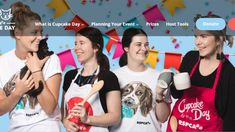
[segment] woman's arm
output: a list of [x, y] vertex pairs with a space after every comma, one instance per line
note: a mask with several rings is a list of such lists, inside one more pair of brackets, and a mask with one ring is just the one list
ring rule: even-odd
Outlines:
[[65, 91], [63, 91], [62, 98], [61, 106], [61, 110], [62, 120], [61, 120], [67, 132], [77, 132], [78, 131], [78, 127], [77, 124], [74, 123], [70, 121], [66, 118], [67, 116], [67, 112], [68, 114], [67, 109], [68, 108], [64, 108], [64, 99]]
[[20, 99], [21, 97], [21, 95], [19, 95], [15, 92], [14, 92], [7, 97], [2, 89], [0, 89], [0, 116], [8, 112], [14, 108], [17, 103]]
[[[234, 66], [232, 71], [227, 71], [229, 72], [231, 76], [227, 78], [229, 78], [229, 84], [227, 85], [228, 91], [228, 95], [227, 95], [228, 97], [226, 101], [228, 102], [223, 102], [227, 104], [225, 109], [226, 109], [222, 118], [223, 118], [223, 131], [235, 131], [235, 124], [234, 126], [235, 120], [235, 107], [234, 103], [235, 99], [235, 71]], [[221, 93], [219, 94], [223, 94], [225, 93]], [[224, 86], [226, 85], [222, 85]], [[226, 87], [222, 87], [224, 88]]]
[[40, 79], [43, 83], [43, 87], [44, 87], [42, 91], [37, 97], [38, 101], [40, 104], [43, 110], [49, 115], [53, 113], [58, 103], [59, 90], [60, 86], [61, 78], [61, 74], [58, 73], [52, 76], [45, 81], [44, 81], [42, 72], [37, 72], [32, 74], [36, 82], [40, 81]]
[[63, 110], [65, 109], [64, 106], [64, 100], [65, 92], [63, 91], [62, 95], [61, 108], [61, 113], [62, 119], [61, 117], [62, 124], [63, 122], [64, 117], [68, 116], [66, 114], [66, 113], [63, 112], [67, 112]]
[[[190, 73], [191, 70], [193, 66], [197, 61], [199, 56], [199, 53], [196, 51], [189, 51], [183, 58], [181, 63], [180, 65], [179, 72], [186, 72]], [[176, 99], [181, 98], [183, 95], [183, 91], [185, 90], [177, 90], [174, 85], [174, 84], [170, 86], [170, 89], [172, 97]]]
[[[45, 75], [43, 75], [42, 68], [45, 63], [48, 59], [49, 57], [44, 58], [43, 60], [39, 60], [36, 53], [33, 53], [33, 55], [31, 55], [30, 52], [26, 58], [27, 60], [26, 64], [32, 73], [32, 74], [35, 84], [36, 89], [38, 85], [38, 83], [40, 80], [43, 84], [43, 88], [42, 92], [38, 95], [37, 96], [38, 101], [44, 111], [49, 115], [53, 113], [58, 103], [59, 90], [61, 79], [61, 74], [56, 71], [45, 81], [44, 78]], [[56, 65], [53, 67], [58, 67], [57, 63], [60, 63], [57, 61], [53, 60], [53, 58], [51, 58], [51, 62], [48, 69], [50, 70], [54, 70], [56, 68], [52, 69], [49, 68], [52, 68], [52, 65]], [[51, 72], [47, 70], [46, 72]], [[54, 59], [56, 59], [55, 57]]]
[[14, 91], [8, 96], [6, 96], [4, 91], [1, 88], [0, 91], [0, 115], [2, 115], [12, 110], [24, 94], [25, 93], [31, 89], [34, 85], [33, 77], [28, 75], [31, 73], [28, 70], [26, 74], [22, 79], [21, 81], [19, 76], [18, 76], [15, 83], [16, 83], [16, 86]]
[[158, 86], [157, 87], [156, 89], [157, 93], [156, 99], [155, 112], [156, 116], [159, 122], [160, 121], [161, 123], [165, 123], [163, 122], [167, 121], [168, 118], [170, 114], [171, 110], [170, 103], [165, 102], [163, 98], [163, 90], [165, 89], [163, 89]]
[[88, 116], [87, 119], [84, 120], [84, 123], [87, 124], [97, 126], [107, 127], [109, 126], [116, 125], [120, 122], [121, 112], [121, 98], [120, 91], [116, 90], [115, 91], [111, 91], [106, 94], [106, 99], [108, 112], [105, 114], [98, 116]]

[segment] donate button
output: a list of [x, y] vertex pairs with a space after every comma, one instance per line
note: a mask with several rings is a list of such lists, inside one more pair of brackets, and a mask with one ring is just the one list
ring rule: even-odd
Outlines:
[[224, 20], [225, 19], [219, 18], [199, 18], [196, 22], [196, 27], [200, 30], [223, 30], [225, 28], [226, 24]]

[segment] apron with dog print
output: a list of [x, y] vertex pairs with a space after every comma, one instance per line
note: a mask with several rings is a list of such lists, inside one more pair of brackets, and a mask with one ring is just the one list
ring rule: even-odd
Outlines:
[[[223, 122], [222, 118], [218, 115], [215, 105], [215, 97], [216, 87], [219, 79], [222, 66], [222, 62], [220, 62], [216, 72], [216, 77], [212, 88], [208, 88], [196, 86], [191, 86], [191, 88], [184, 91], [183, 97], [178, 100], [177, 101], [173, 109], [172, 116], [175, 116], [178, 122], [177, 131], [222, 131], [222, 126]], [[200, 58], [197, 63], [194, 66], [190, 74], [191, 78], [199, 64]], [[168, 124], [167, 131], [172, 131], [170, 123], [170, 117]]]
[[[68, 90], [65, 94], [65, 102], [64, 107], [66, 110], [66, 107], [69, 115], [69, 111], [74, 107], [74, 105], [79, 103], [82, 102], [82, 101], [89, 92], [91, 90], [92, 86], [91, 84], [86, 84], [82, 86], [79, 86], [79, 85], [75, 83], [76, 78], [80, 75], [82, 70], [79, 69], [79, 70], [76, 76], [72, 81]], [[97, 93], [93, 95], [85, 102], [84, 106], [86, 109], [88, 115], [91, 116], [95, 116], [104, 114], [104, 111], [101, 104], [99, 96], [99, 95], [98, 91]], [[77, 124], [79, 128], [79, 132], [104, 132], [108, 131], [108, 128], [104, 127], [100, 127], [88, 125], [83, 123], [79, 122], [79, 117], [73, 117], [69, 119], [69, 120]], [[96, 76], [99, 72], [99, 68], [98, 68], [95, 74]], [[97, 78], [95, 82], [98, 80]], [[64, 111], [66, 111], [65, 109]]]

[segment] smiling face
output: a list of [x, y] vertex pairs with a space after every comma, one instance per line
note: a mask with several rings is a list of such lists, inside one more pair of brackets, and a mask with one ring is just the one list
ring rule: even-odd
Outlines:
[[40, 22], [36, 20], [29, 22], [26, 27], [22, 30], [18, 29], [17, 28], [15, 32], [16, 36], [15, 35], [17, 43], [19, 43], [19, 45], [27, 51], [30, 52], [37, 52], [39, 48], [39, 43], [42, 38], [42, 28], [41, 26], [37, 26], [36, 27], [35, 22]]
[[195, 30], [195, 43], [197, 48], [198, 48], [200, 55], [201, 56], [205, 57], [209, 56], [214, 55], [217, 53], [217, 49], [220, 44], [221, 46], [221, 43], [223, 43], [218, 40], [216, 40], [215, 36], [214, 36], [208, 32], [206, 31]]
[[84, 64], [85, 63], [92, 59], [96, 58], [96, 53], [98, 50], [97, 48], [93, 48], [92, 46], [92, 42], [87, 38], [88, 37], [82, 36], [78, 34], [75, 38], [75, 46], [74, 50], [78, 58], [78, 61]]
[[129, 47], [126, 47], [124, 48], [127, 53], [128, 57], [128, 61], [131, 60], [135, 62], [138, 62], [143, 63], [147, 56], [147, 55], [149, 48], [149, 43], [147, 37], [144, 35], [137, 35], [133, 37]]

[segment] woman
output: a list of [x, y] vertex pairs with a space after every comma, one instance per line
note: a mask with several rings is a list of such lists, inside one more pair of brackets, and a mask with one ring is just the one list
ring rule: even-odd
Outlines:
[[[235, 118], [235, 107], [233, 103], [235, 99], [235, 71], [234, 67], [225, 56], [223, 53], [223, 47], [225, 42], [228, 41], [228, 45], [232, 48], [233, 41], [233, 37], [226, 35], [226, 26], [223, 30], [211, 31], [202, 31], [196, 28], [195, 29], [195, 44], [199, 51], [191, 51], [187, 53], [184, 57], [179, 70], [181, 72], [187, 72], [190, 74], [191, 82], [191, 88], [183, 91], [177, 91], [174, 86], [171, 89], [173, 98], [178, 98], [173, 110], [172, 116], [176, 117], [178, 122], [177, 131], [230, 131], [235, 130], [235, 124], [234, 126]], [[222, 18], [216, 15], [206, 16], [202, 16], [198, 15], [195, 20], [195, 21], [201, 18]], [[170, 121], [168, 125], [167, 131], [171, 131]]]
[[[28, 6], [20, 2], [12, 4], [11, 8], [13, 16], [11, 22], [15, 24], [15, 30], [10, 31], [11, 35], [16, 41], [16, 48], [0, 57], [0, 116], [10, 111], [10, 122], [9, 131], [17, 132], [26, 131], [60, 131], [59, 120], [60, 122], [60, 110], [57, 104], [59, 93], [59, 89], [61, 78], [61, 72], [59, 59], [56, 55], [52, 55], [41, 60], [38, 57], [36, 53], [39, 48], [39, 43], [42, 38], [42, 27], [38, 26], [35, 26], [35, 22], [41, 22], [41, 19], [39, 15], [31, 10]], [[43, 87], [42, 91], [38, 95], [32, 96], [26, 93], [34, 87], [38, 88], [39, 84], [39, 80], [42, 83]], [[26, 64], [29, 69], [24, 77], [20, 78], [19, 72]]]
[[[72, 132], [84, 130], [85, 131], [108, 131], [108, 127], [115, 124], [118, 124], [120, 120], [120, 89], [117, 78], [109, 69], [109, 65], [108, 58], [102, 53], [103, 47], [103, 42], [102, 33], [98, 29], [91, 27], [87, 27], [82, 29], [76, 33], [75, 42], [75, 46], [74, 50], [78, 58], [78, 61], [84, 66], [80, 69], [71, 70], [67, 72], [65, 76], [63, 88], [63, 99], [62, 106], [64, 106], [61, 110], [64, 118], [63, 123], [67, 131]], [[103, 80], [104, 84], [101, 90], [90, 98], [86, 102], [84, 106], [79, 104], [88, 93], [93, 84], [99, 80]]]
[[149, 44], [148, 40], [147, 35], [142, 29], [130, 28], [124, 31], [122, 40], [122, 44], [124, 51], [124, 53], [120, 59], [119, 64], [122, 67], [114, 71], [118, 78], [122, 93], [122, 119], [120, 124], [116, 126], [112, 127], [111, 131], [121, 131], [119, 132], [128, 131], [147, 131], [145, 132], [154, 131], [161, 131], [161, 123], [166, 121], [170, 113], [170, 105], [164, 101], [163, 89], [157, 86], [157, 80], [159, 73], [153, 69], [145, 66], [144, 61], [147, 56], [149, 48]]

